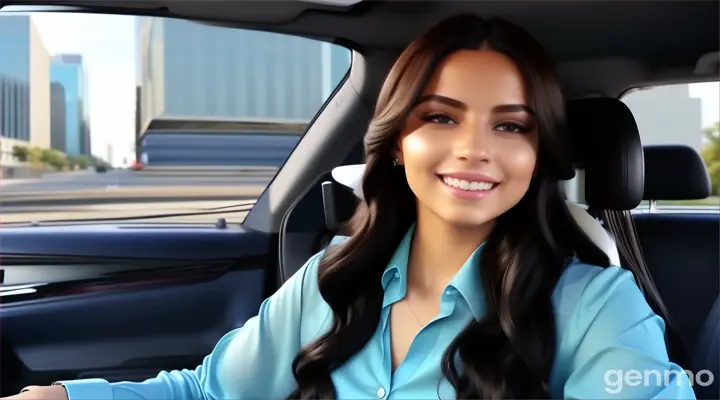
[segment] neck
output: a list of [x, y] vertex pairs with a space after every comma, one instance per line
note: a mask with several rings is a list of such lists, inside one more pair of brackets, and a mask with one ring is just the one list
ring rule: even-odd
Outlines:
[[492, 221], [481, 226], [467, 227], [460, 227], [449, 224], [431, 212], [423, 212], [418, 210], [417, 222], [409, 257], [408, 268], [408, 290], [422, 296], [439, 296], [458, 271], [473, 253], [486, 239], [493, 226]]

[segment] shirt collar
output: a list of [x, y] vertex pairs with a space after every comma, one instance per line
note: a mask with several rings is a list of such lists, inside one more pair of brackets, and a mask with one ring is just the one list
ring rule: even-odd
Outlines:
[[[482, 243], [472, 254], [448, 284], [448, 289], [453, 288], [459, 292], [471, 310], [475, 319], [480, 320], [486, 314], [486, 301], [482, 282], [480, 265], [481, 255], [485, 242]], [[415, 223], [409, 229], [396, 249], [382, 276], [382, 285], [385, 292], [383, 307], [391, 304], [404, 298], [406, 292], [407, 278], [407, 269], [412, 241], [415, 228]], [[396, 290], [388, 290], [388, 286], [393, 279], [398, 279]]]
[[485, 245], [484, 241], [471, 255], [466, 261], [450, 282], [448, 286], [456, 289], [465, 300], [472, 312], [476, 320], [479, 320], [485, 316], [487, 307], [484, 289], [481, 275], [482, 271], [480, 266], [482, 250]]
[[415, 223], [409, 229], [396, 249], [382, 276], [382, 283], [383, 289], [387, 289], [388, 284], [395, 278], [399, 279], [399, 286], [402, 290], [399, 298], [391, 301], [391, 303], [401, 299], [405, 296], [405, 292], [407, 273], [407, 267], [409, 260], [409, 254], [415, 229]]

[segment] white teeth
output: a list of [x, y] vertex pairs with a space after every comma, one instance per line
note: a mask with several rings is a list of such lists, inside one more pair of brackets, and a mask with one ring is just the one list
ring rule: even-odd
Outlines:
[[448, 185], [458, 188], [462, 190], [473, 191], [480, 191], [489, 190], [493, 188], [494, 184], [486, 182], [475, 182], [469, 181], [443, 176], [443, 181]]

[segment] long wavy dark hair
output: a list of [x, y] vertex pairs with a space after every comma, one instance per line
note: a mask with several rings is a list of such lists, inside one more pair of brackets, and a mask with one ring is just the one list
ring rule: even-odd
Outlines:
[[609, 265], [608, 257], [590, 241], [569, 213], [559, 186], [559, 179], [568, 179], [574, 174], [565, 126], [565, 105], [553, 63], [541, 45], [524, 30], [504, 20], [485, 20], [473, 15], [461, 15], [445, 20], [411, 43], [394, 64], [381, 89], [372, 120], [365, 136], [366, 168], [362, 186], [364, 197], [348, 224], [350, 238], [342, 244], [329, 248], [319, 265], [318, 280], [320, 294], [333, 311], [334, 319], [330, 330], [298, 353], [292, 366], [298, 387], [289, 397], [293, 399], [332, 399], [337, 395], [330, 374], [366, 345], [376, 330], [380, 319], [383, 296], [381, 277], [394, 251], [416, 218], [416, 199], [407, 182], [402, 168], [393, 166], [393, 151], [405, 120], [439, 63], [458, 50], [487, 48], [503, 53], [515, 61], [525, 80], [538, 121], [539, 133], [538, 168], [527, 193], [517, 205], [498, 218], [482, 253], [483, 284], [488, 298], [488, 314], [480, 321], [473, 320], [454, 340], [443, 355], [442, 372], [455, 389], [457, 398], [546, 398], [556, 347], [555, 322], [551, 295], [563, 270], [573, 256], [587, 263], [605, 267]]

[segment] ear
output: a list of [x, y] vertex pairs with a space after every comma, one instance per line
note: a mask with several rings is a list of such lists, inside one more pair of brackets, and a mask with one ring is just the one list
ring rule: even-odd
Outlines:
[[394, 147], [392, 154], [393, 154], [393, 160], [398, 160], [398, 165], [403, 165], [404, 163], [404, 159], [402, 149], [402, 140], [399, 136]]

